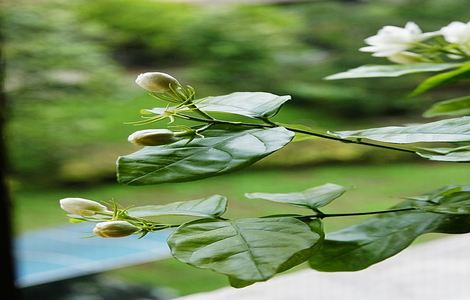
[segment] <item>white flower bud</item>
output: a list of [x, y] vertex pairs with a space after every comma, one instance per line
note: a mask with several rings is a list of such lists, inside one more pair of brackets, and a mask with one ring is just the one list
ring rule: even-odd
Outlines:
[[59, 201], [62, 209], [70, 214], [74, 214], [82, 216], [92, 216], [99, 212], [109, 212], [105, 206], [97, 202], [90, 200], [79, 198], [64, 198]]
[[126, 221], [109, 221], [105, 222], [97, 223], [94, 229], [93, 228], [93, 233], [97, 236], [106, 238], [113, 237], [123, 237], [128, 236], [137, 232], [140, 230], [139, 227], [135, 226], [130, 223]]
[[422, 56], [418, 54], [406, 51], [405, 51], [390, 56], [386, 58], [393, 62], [399, 64], [410, 64], [424, 62], [424, 60]]
[[154, 146], [167, 144], [175, 141], [175, 134], [171, 130], [165, 129], [149, 129], [137, 131], [133, 133], [128, 137], [128, 141], [136, 145], [145, 146]]
[[165, 73], [157, 72], [149, 72], [145, 73], [139, 74], [135, 82], [142, 88], [151, 92], [159, 93], [163, 93], [169, 91], [170, 84], [175, 85], [180, 85], [178, 81], [173, 77]]

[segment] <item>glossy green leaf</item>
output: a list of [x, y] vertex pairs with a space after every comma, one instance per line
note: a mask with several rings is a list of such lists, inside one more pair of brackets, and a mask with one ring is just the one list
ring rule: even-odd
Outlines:
[[[271, 117], [276, 114], [285, 102], [291, 99], [290, 95], [279, 96], [274, 94], [263, 92], [236, 92], [227, 95], [219, 96], [213, 96], [197, 100], [194, 102], [196, 107], [202, 111], [211, 112], [219, 112], [235, 114], [253, 118]], [[161, 114], [168, 110], [176, 110], [177, 107], [165, 108], [157, 108], [159, 107], [143, 111], [160, 115]], [[182, 107], [177, 109], [179, 112], [186, 112], [192, 110], [187, 107]]]
[[417, 124], [405, 126], [395, 126], [349, 131], [331, 132], [330, 134], [343, 138], [365, 138], [376, 141], [392, 143], [407, 143], [430, 142], [449, 142], [470, 141], [470, 117], [460, 117], [462, 118], [457, 118], [442, 120], [434, 122], [422, 124]]
[[415, 152], [420, 156], [428, 159], [438, 161], [461, 162], [470, 162], [470, 146], [459, 146], [461, 147], [449, 148], [419, 148], [422, 150]]
[[196, 102], [196, 106], [202, 111], [215, 112], [223, 112], [241, 115], [254, 118], [263, 117], [270, 117], [276, 114], [282, 105], [292, 97], [288, 95], [280, 96], [274, 94], [263, 92], [236, 92], [227, 95], [221, 96], [208, 97]]
[[[470, 215], [470, 186], [451, 185], [439, 190], [435, 193], [424, 195], [424, 200], [428, 202], [428, 204], [424, 206], [420, 206], [421, 210], [439, 213], [448, 214], [463, 214]], [[423, 201], [423, 198], [419, 199]]]
[[134, 217], [146, 217], [159, 216], [178, 215], [193, 216], [207, 218], [212, 218], [220, 216], [226, 211], [227, 203], [226, 197], [219, 195], [214, 195], [207, 198], [188, 201], [176, 202], [164, 205], [153, 205], [134, 207], [127, 210], [128, 215]]
[[470, 215], [470, 200], [469, 200], [457, 203], [451, 203], [447, 205], [428, 206], [424, 207], [423, 206], [423, 210], [431, 212], [446, 214], [466, 215]]
[[301, 206], [313, 209], [323, 207], [342, 195], [346, 190], [344, 187], [334, 184], [328, 183], [321, 186], [316, 187], [308, 189], [302, 192], [282, 193], [246, 193], [245, 196], [250, 199], [260, 199], [283, 203], [293, 204], [299, 206]]
[[421, 83], [411, 94], [412, 96], [416, 96], [436, 87], [443, 85], [447, 83], [461, 79], [470, 77], [470, 63], [466, 63], [457, 69], [452, 71], [439, 74], [428, 78]]
[[326, 239], [319, 250], [314, 253], [309, 261], [312, 268], [322, 271], [357, 271], [368, 267], [398, 253], [408, 246], [419, 236], [426, 233], [470, 233], [470, 215], [447, 214], [427, 212], [431, 206], [435, 208], [454, 205], [459, 207], [468, 205], [466, 201], [470, 200], [470, 186], [458, 188], [451, 186], [440, 191], [448, 194], [443, 197], [436, 195], [428, 201], [408, 200], [394, 208], [417, 207], [417, 210], [390, 213], [379, 215], [358, 224], [327, 235]]
[[204, 131], [205, 138], [198, 138], [191, 141], [184, 139], [171, 144], [159, 146], [146, 147], [132, 154], [120, 157], [117, 162], [119, 182], [132, 185], [138, 185], [155, 184], [169, 182], [179, 182], [197, 180], [230, 172], [250, 165], [288, 144], [293, 137], [293, 133], [281, 127], [248, 129], [241, 130], [228, 127], [227, 128], [215, 129]]
[[436, 72], [456, 68], [462, 65], [458, 63], [416, 63], [418, 64], [390, 65], [367, 65], [359, 67], [343, 72], [328, 76], [324, 79], [330, 80], [360, 78], [383, 77], [396, 77], [404, 75], [413, 73], [430, 72]]
[[[321, 246], [325, 236], [324, 231], [323, 224], [320, 219], [312, 219], [307, 223], [311, 230], [315, 233], [319, 234], [320, 236], [319, 240], [310, 249], [306, 249], [301, 251], [297, 253], [288, 260], [281, 265], [276, 273], [280, 273], [290, 269], [308, 260], [312, 254]], [[237, 288], [242, 288], [251, 285], [257, 281], [244, 281], [233, 277], [229, 277], [229, 281], [231, 286]]]
[[311, 254], [311, 250], [322, 238], [322, 233], [314, 232], [314, 228], [294, 218], [284, 217], [282, 218], [254, 218], [234, 220], [215, 220], [205, 219], [189, 222], [179, 227], [169, 238], [168, 242], [174, 257], [181, 261], [200, 268], [213, 270], [219, 273], [228, 275], [235, 286], [245, 286], [253, 282], [264, 281], [272, 277], [277, 273], [305, 261]]
[[470, 96], [463, 97], [442, 101], [435, 104], [423, 114], [426, 117], [447, 116], [470, 115]]
[[242, 280], [232, 277], [228, 277], [230, 285], [231, 286], [235, 288], [243, 288], [253, 284], [257, 282], [255, 281], [246, 281]]
[[456, 185], [448, 185], [441, 188], [428, 193], [417, 196], [406, 197], [406, 199], [412, 200], [423, 201], [432, 203], [436, 204], [444, 202], [450, 202], [448, 201], [457, 195], [455, 194], [462, 191], [466, 192], [470, 190], [468, 190], [468, 186]]

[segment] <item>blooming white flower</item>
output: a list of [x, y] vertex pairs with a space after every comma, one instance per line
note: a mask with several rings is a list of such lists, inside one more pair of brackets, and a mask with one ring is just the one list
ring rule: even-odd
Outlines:
[[423, 33], [419, 26], [413, 22], [408, 22], [404, 28], [393, 26], [386, 26], [379, 30], [377, 34], [364, 40], [369, 46], [360, 48], [360, 51], [367, 52], [373, 52], [373, 56], [380, 57], [388, 57], [407, 50], [413, 47], [415, 43], [422, 41], [432, 36], [439, 34], [439, 32]]
[[106, 238], [113, 237], [124, 237], [135, 233], [141, 229], [126, 221], [107, 221], [105, 222], [97, 223], [93, 229], [93, 233], [97, 236]]
[[135, 132], [128, 136], [128, 141], [136, 145], [145, 146], [154, 146], [167, 144], [175, 141], [175, 134], [173, 131], [166, 129], [147, 129], [145, 130], [141, 130]]
[[62, 209], [69, 213], [78, 215], [83, 216], [92, 216], [99, 212], [109, 212], [106, 206], [102, 205], [98, 202], [86, 199], [80, 198], [64, 198], [59, 201]]
[[151, 92], [159, 93], [163, 93], [168, 91], [171, 84], [176, 85], [180, 85], [178, 81], [173, 77], [165, 73], [157, 72], [147, 72], [139, 75], [138, 76], [135, 81], [139, 86]]
[[466, 23], [455, 21], [457, 22], [452, 22], [448, 25], [442, 28], [441, 28], [440, 32], [444, 38], [447, 42], [459, 45], [463, 50], [470, 53], [470, 22]]

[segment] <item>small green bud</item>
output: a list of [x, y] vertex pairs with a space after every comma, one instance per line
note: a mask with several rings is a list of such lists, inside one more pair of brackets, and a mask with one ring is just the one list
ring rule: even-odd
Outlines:
[[157, 72], [146, 72], [148, 73], [143, 73], [138, 76], [135, 81], [139, 86], [148, 91], [156, 93], [164, 93], [170, 90], [170, 85], [180, 86], [180, 83], [173, 77], [165, 73]]
[[59, 201], [62, 209], [70, 214], [74, 214], [82, 216], [92, 216], [99, 212], [109, 212], [106, 207], [95, 201], [90, 200], [81, 198], [64, 198]]
[[113, 237], [123, 237], [128, 236], [137, 232], [140, 230], [139, 227], [135, 226], [130, 223], [126, 221], [107, 221], [105, 222], [97, 223], [94, 229], [93, 228], [93, 233], [97, 236], [105, 238]]
[[136, 145], [145, 146], [155, 146], [167, 144], [176, 141], [174, 132], [170, 130], [166, 129], [149, 129], [137, 131], [133, 133], [128, 137], [128, 141]]

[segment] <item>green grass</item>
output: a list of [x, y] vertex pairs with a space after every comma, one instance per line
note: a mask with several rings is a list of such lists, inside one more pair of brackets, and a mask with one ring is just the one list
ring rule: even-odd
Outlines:
[[[247, 192], [285, 192], [301, 190], [328, 182], [340, 184], [351, 188], [344, 196], [331, 204], [324, 212], [347, 212], [383, 209], [395, 204], [403, 197], [421, 194], [448, 184], [468, 184], [468, 167], [463, 164], [429, 163], [404, 163], [389, 165], [358, 165], [326, 166], [306, 169], [286, 170], [271, 170], [267, 171], [250, 169], [232, 174], [194, 182], [154, 186], [132, 187], [113, 184], [84, 188], [64, 188], [52, 190], [43, 190], [36, 188], [14, 190], [15, 218], [16, 229], [18, 233], [45, 227], [67, 225], [67, 219], [58, 206], [58, 199], [72, 196], [100, 200], [108, 200], [113, 198], [123, 205], [155, 204], [194, 199], [217, 193], [228, 196], [230, 201], [227, 217], [246, 217], [280, 213], [300, 212], [300, 209], [270, 202], [244, 199], [243, 194]], [[172, 259], [167, 259], [152, 263], [106, 272], [109, 275], [150, 286], [164, 286], [172, 289], [179, 295], [212, 290], [227, 285], [225, 278], [210, 271], [200, 270], [187, 266]], [[365, 217], [331, 218], [325, 222], [327, 231], [335, 230], [358, 221]]]

